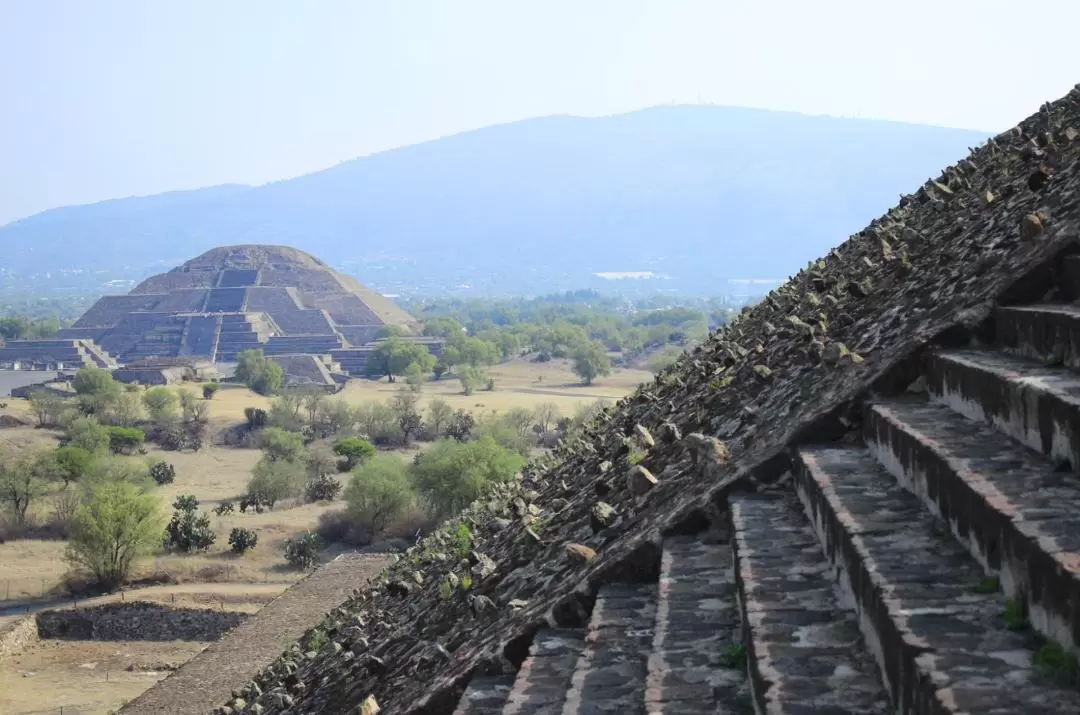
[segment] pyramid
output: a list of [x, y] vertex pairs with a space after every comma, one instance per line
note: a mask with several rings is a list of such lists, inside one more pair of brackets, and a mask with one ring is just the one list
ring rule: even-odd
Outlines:
[[240, 245], [213, 249], [171, 270], [148, 278], [126, 295], [101, 297], [72, 327], [61, 331], [59, 338], [91, 340], [123, 363], [152, 358], [193, 357], [225, 362], [235, 360], [240, 350], [262, 348], [266, 354], [320, 354], [370, 343], [381, 328], [391, 324], [411, 331], [416, 322], [391, 301], [304, 252], [286, 246]]
[[[1080, 235], [1080, 86], [900, 198], [899, 204], [804, 270], [555, 449], [413, 546], [251, 678], [216, 690], [218, 714], [372, 713], [424, 715], [814, 713], [844, 714], [1080, 713], [1076, 658], [1080, 650]], [[200, 698], [181, 669], [153, 689]], [[149, 713], [137, 700], [123, 712]]]

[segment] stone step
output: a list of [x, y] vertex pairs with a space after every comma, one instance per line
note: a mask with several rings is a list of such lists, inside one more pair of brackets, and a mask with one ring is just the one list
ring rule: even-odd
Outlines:
[[891, 710], [873, 659], [867, 654], [854, 611], [841, 606], [832, 571], [812, 528], [796, 505], [781, 498], [753, 495], [734, 497], [730, 502], [736, 567], [735, 572], [742, 615], [743, 643], [757, 713], [828, 713], [832, 715], [883, 715]]
[[555, 715], [561, 713], [577, 662], [584, 649], [584, 634], [581, 630], [563, 629], [540, 629], [534, 638], [528, 656], [519, 670], [502, 712], [506, 715]]
[[733, 715], [753, 715], [742, 659], [732, 657], [733, 648], [739, 645], [739, 618], [730, 544], [704, 544], [699, 536], [678, 536], [665, 539], [663, 547], [652, 652], [649, 656], [645, 700], [648, 715], [713, 715], [719, 711]]
[[515, 676], [500, 675], [473, 677], [452, 715], [501, 715], [515, 681]]
[[998, 346], [1008, 352], [1045, 363], [1050, 362], [1062, 364], [1072, 369], [1080, 369], [1080, 306], [1068, 304], [1042, 304], [1033, 306], [1000, 307], [995, 310], [995, 340]]
[[968, 418], [987, 423], [1024, 444], [1058, 461], [1067, 460], [1070, 465], [1080, 466], [1080, 375], [1059, 367], [1046, 367], [1027, 359], [992, 351], [966, 350], [935, 353], [928, 357], [927, 388], [933, 398]]
[[562, 715], [599, 715], [604, 714], [645, 715], [645, 693], [649, 654], [653, 643], [656, 618], [656, 584], [636, 585], [610, 584], [600, 587], [592, 613], [585, 641], [585, 649], [576, 665]]
[[1007, 597], [1025, 601], [1031, 624], [1044, 635], [1076, 651], [1080, 645], [1080, 482], [1075, 474], [1056, 471], [1049, 461], [1032, 451], [1007, 439], [986, 425], [965, 418], [943, 406], [916, 400], [898, 400], [869, 406], [864, 424], [865, 438], [872, 454], [910, 491], [949, 526], [954, 535], [988, 572], [997, 572]]
[[898, 713], [964, 713], [970, 715], [1041, 712], [1051, 713], [1080, 712], [1080, 692], [1047, 685], [1032, 663], [1041, 640], [1032, 633], [1009, 631], [1005, 622], [1006, 599], [962, 545], [953, 538], [947, 525], [929, 513], [919, 498], [899, 485], [864, 447], [799, 449], [794, 470], [796, 488], [831, 562], [838, 568], [844, 585], [856, 603], [864, 636], [877, 662]]

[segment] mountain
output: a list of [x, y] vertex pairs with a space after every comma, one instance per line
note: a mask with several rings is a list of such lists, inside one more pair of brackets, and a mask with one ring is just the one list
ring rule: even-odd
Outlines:
[[663, 106], [605, 118], [546, 117], [485, 128], [345, 162], [327, 170], [258, 187], [224, 186], [52, 210], [0, 227], [0, 272], [8, 281], [77, 268], [100, 277], [142, 277], [218, 245], [248, 243], [287, 244], [325, 257], [329, 263], [387, 292], [447, 288], [462, 283], [490, 290], [545, 291], [606, 283], [597, 272], [644, 271], [671, 277], [656, 286], [712, 292], [720, 279], [779, 279], [791, 274], [895, 202], [900, 191], [917, 184], [988, 136], [979, 132], [881, 121], [824, 117], [751, 109], [704, 106]]

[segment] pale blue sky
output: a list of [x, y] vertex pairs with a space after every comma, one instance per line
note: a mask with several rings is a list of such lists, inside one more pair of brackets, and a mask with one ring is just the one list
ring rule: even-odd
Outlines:
[[606, 115], [669, 102], [738, 105], [847, 116], [873, 117], [990, 130], [1004, 129], [1080, 82], [1080, 55], [1075, 42], [1080, 6], [1076, 0], [815, 0], [382, 0], [0, 0], [0, 224], [50, 207], [229, 182], [260, 183], [307, 173], [360, 155], [488, 125], [547, 114]]

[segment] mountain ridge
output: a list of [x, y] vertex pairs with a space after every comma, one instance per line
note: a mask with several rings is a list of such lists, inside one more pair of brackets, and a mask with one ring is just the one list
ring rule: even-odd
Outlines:
[[[451, 285], [489, 272], [516, 289], [579, 287], [596, 271], [653, 270], [674, 276], [679, 288], [705, 288], [716, 276], [787, 275], [887, 206], [905, 186], [923, 179], [957, 153], [986, 139], [985, 133], [879, 120], [845, 119], [766, 110], [695, 105], [666, 105], [594, 119], [557, 114], [492, 126], [371, 154], [313, 173], [256, 186], [226, 185], [50, 210], [0, 227], [0, 242], [14, 247], [4, 268], [19, 276], [68, 267], [145, 273], [221, 244], [268, 243], [294, 245], [340, 265], [365, 265], [363, 278], [385, 289], [408, 289], [410, 285]], [[516, 260], [505, 259], [508, 246]]]

